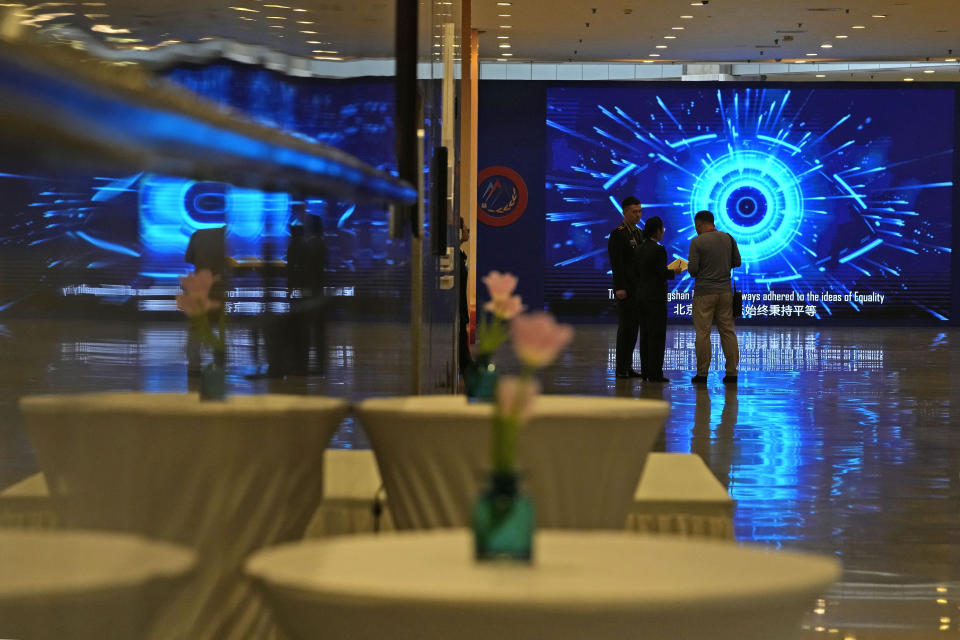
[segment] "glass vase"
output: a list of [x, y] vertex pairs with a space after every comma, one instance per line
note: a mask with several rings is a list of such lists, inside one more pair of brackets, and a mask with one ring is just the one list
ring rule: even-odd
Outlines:
[[200, 380], [200, 401], [224, 401], [226, 398], [226, 383], [225, 378], [224, 355], [222, 352], [215, 352], [213, 360], [202, 368]]
[[478, 561], [503, 560], [528, 563], [532, 562], [533, 546], [533, 535], [535, 527], [535, 510], [532, 500], [519, 489], [519, 478], [515, 472], [495, 472], [490, 475], [487, 488], [479, 497], [474, 505], [473, 524], [475, 547], [475, 556]]
[[493, 402], [498, 378], [498, 373], [495, 365], [488, 356], [476, 356], [467, 373], [466, 384], [466, 394], [469, 402]]

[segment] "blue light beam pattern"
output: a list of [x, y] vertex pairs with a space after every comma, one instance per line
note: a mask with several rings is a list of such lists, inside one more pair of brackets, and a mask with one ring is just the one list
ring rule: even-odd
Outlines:
[[[621, 219], [610, 203], [634, 194], [642, 200], [646, 216], [657, 215], [665, 220], [667, 255], [687, 256], [696, 211], [712, 210], [719, 229], [736, 237], [745, 265], [733, 274], [745, 298], [745, 317], [783, 321], [924, 319], [941, 322], [951, 317], [950, 276], [952, 244], [954, 91], [941, 89], [782, 88], [756, 87], [718, 88], [554, 88], [547, 91], [547, 268], [544, 297], [557, 311], [596, 317], [611, 312], [605, 248], [607, 234]], [[670, 317], [689, 316], [693, 282], [687, 277], [672, 282]]]

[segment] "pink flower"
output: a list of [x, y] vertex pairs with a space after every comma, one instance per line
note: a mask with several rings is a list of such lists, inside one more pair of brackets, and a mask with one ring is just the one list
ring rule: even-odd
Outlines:
[[219, 276], [214, 276], [210, 270], [206, 269], [202, 269], [192, 274], [178, 278], [186, 295], [191, 296], [198, 296], [204, 298], [208, 298], [212, 286], [215, 281], [219, 279]]
[[516, 421], [517, 426], [524, 424], [529, 418], [533, 403], [540, 390], [540, 384], [531, 377], [503, 376], [499, 378], [496, 390], [496, 397], [499, 414], [512, 419]]
[[536, 312], [514, 318], [511, 327], [514, 351], [523, 364], [532, 368], [540, 368], [551, 364], [559, 354], [571, 341], [573, 337], [573, 330], [571, 326], [564, 324], [558, 324], [549, 312]]
[[525, 308], [521, 301], [521, 297], [517, 295], [513, 295], [505, 298], [496, 298], [488, 302], [484, 305], [484, 309], [492, 313], [497, 317], [503, 319], [508, 320], [513, 318], [522, 312]]
[[516, 287], [518, 280], [515, 276], [509, 273], [502, 274], [495, 270], [488, 273], [483, 279], [492, 300], [502, 300], [510, 297], [513, 293]]
[[212, 286], [215, 281], [219, 280], [219, 276], [214, 276], [210, 270], [202, 269], [191, 275], [180, 277], [180, 281], [185, 294], [176, 296], [177, 305], [187, 316], [194, 316], [221, 308], [221, 303], [210, 299], [209, 294]]

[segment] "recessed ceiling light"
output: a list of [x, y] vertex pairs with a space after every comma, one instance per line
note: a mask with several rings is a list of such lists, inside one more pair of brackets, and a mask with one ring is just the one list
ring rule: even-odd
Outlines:
[[507, 43], [501, 43], [503, 44], [499, 44], [498, 46], [503, 49], [510, 48], [513, 46]]
[[835, 38], [840, 39], [846, 39], [850, 36], [846, 35], [836, 35]]
[[873, 14], [872, 17], [875, 18], [886, 18], [887, 16], [883, 14]]
[[820, 55], [817, 53], [806, 53], [806, 56], [810, 57], [814, 57]]
[[97, 24], [90, 27], [91, 31], [102, 33], [111, 34], [126, 34], [130, 33], [130, 29], [126, 28], [116, 28], [110, 25], [104, 24]]
[[498, 17], [512, 17], [512, 14], [498, 14]]
[[496, 39], [509, 39], [510, 37], [511, 36], [501, 35], [496, 37], [498, 38]]
[[652, 64], [656, 61], [650, 60], [643, 60], [642, 63], [645, 64]]
[[854, 29], [866, 29], [866, 27], [862, 25], [855, 25], [850, 28]]
[[957, 58], [947, 58], [946, 57], [945, 62], [957, 62]]
[[664, 36], [664, 39], [675, 39], [678, 37], [674, 36]]
[[794, 61], [795, 64], [805, 64], [809, 62], [807, 60], [799, 59]]
[[341, 61], [345, 58], [340, 57], [324, 56], [313, 56], [313, 59], [320, 60], [337, 61]]
[[297, 24], [304, 24], [308, 25], [310, 24], [314, 24], [314, 21], [299, 20], [298, 19]]
[[500, 25], [499, 28], [503, 29], [507, 29], [512, 28], [512, 25]]
[[497, 2], [497, 5], [500, 6], [512, 6], [512, 2]]
[[819, 78], [824, 78], [827, 76], [824, 74], [816, 74], [816, 77]]
[[502, 55], [505, 57], [510, 57], [514, 55], [511, 53], [503, 53]]
[[340, 51], [332, 50], [313, 50], [313, 53], [322, 54], [338, 54], [339, 52]]
[[660, 57], [660, 54], [654, 53], [650, 54], [649, 53], [649, 57]]
[[259, 10], [242, 7], [231, 6], [229, 8], [236, 11], [247, 12], [259, 12]]
[[675, 26], [671, 28], [674, 30], [683, 30], [686, 28], [679, 26]]
[[289, 6], [274, 4], [267, 4], [263, 5], [263, 6], [271, 8], [290, 9], [290, 7]]
[[296, 12], [307, 12], [307, 9], [298, 8], [294, 8], [293, 11]]
[[691, 15], [681, 15], [680, 18], [683, 19], [692, 19], [695, 17]]
[[834, 45], [825, 43], [820, 45], [821, 48], [830, 49], [828, 48], [833, 48], [833, 46]]
[[284, 29], [285, 27], [282, 25], [268, 25], [269, 29], [270, 28]]
[[318, 32], [310, 30], [301, 30], [300, 33], [310, 35], [316, 35]]
[[931, 69], [927, 69], [922, 72], [926, 74], [931, 74], [935, 73], [935, 70]]
[[914, 81], [914, 78], [911, 77], [907, 77], [903, 79], [905, 80], [903, 81], [910, 82]]
[[505, 58], [497, 58], [497, 61], [500, 62], [505, 62], [508, 60]]
[[284, 20], [288, 19], [284, 16], [267, 16], [264, 18], [268, 19], [272, 19]]

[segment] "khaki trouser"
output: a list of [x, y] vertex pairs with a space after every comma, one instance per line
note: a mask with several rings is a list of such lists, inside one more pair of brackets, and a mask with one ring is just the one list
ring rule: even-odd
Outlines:
[[725, 371], [727, 375], [737, 375], [739, 360], [739, 352], [732, 311], [732, 292], [712, 294], [695, 294], [693, 298], [693, 307], [692, 312], [695, 331], [695, 350], [697, 362], [697, 376], [707, 376], [712, 356], [711, 339], [711, 325], [716, 323], [720, 337], [721, 346], [725, 359]]

